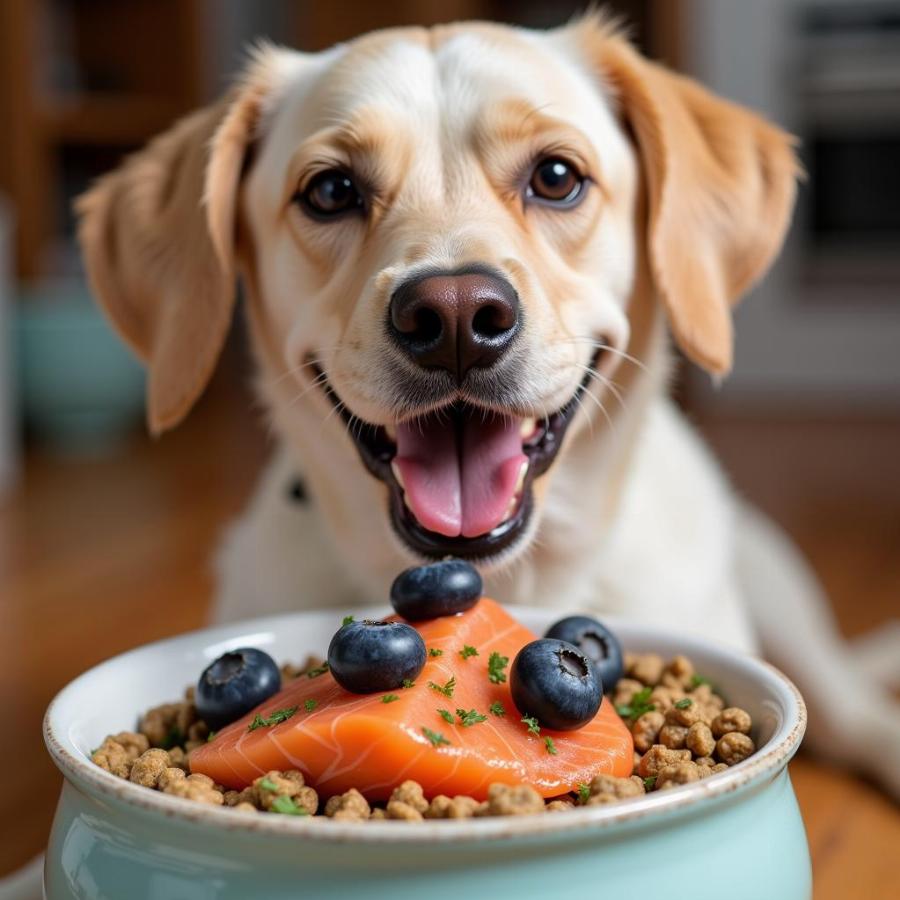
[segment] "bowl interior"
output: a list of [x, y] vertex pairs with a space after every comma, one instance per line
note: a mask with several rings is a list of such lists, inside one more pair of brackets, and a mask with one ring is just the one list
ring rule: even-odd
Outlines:
[[[104, 778], [128, 799], [179, 802], [116, 779], [91, 764], [89, 756], [107, 734], [135, 728], [139, 714], [153, 706], [178, 699], [208, 663], [229, 649], [254, 645], [269, 652], [278, 662], [302, 662], [308, 654], [323, 654], [345, 610], [333, 610], [296, 613], [213, 627], [141, 647], [100, 664], [69, 684], [52, 703], [44, 725], [51, 753], [68, 777], [85, 776], [97, 786]], [[731, 705], [741, 706], [752, 714], [758, 754], [726, 772], [678, 790], [649, 795], [641, 800], [660, 804], [670, 799], [662, 795], [681, 794], [700, 785], [707, 796], [717, 780], [727, 788], [724, 778], [746, 782], [773, 772], [784, 765], [798, 746], [806, 720], [802, 700], [793, 685], [777, 670], [760, 661], [698, 639], [665, 630], [607, 618], [627, 651], [658, 653], [667, 658], [682, 652], [693, 660], [698, 672], [710, 680]], [[558, 611], [520, 607], [513, 610], [518, 618], [539, 634], [560, 616]], [[350, 610], [356, 618], [384, 616], [385, 607]], [[614, 815], [619, 806], [584, 810], [595, 814]], [[297, 821], [278, 825], [303, 825]]]

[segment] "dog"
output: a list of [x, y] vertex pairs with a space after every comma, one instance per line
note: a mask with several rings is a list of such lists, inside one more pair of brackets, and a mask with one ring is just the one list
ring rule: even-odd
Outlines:
[[[147, 365], [148, 427], [157, 435], [178, 424], [204, 389], [230, 327], [238, 279], [243, 286], [262, 399], [279, 444], [244, 518], [229, 531], [219, 555], [216, 619], [225, 620], [306, 607], [344, 608], [385, 599], [392, 579], [403, 567], [452, 554], [477, 563], [490, 593], [508, 602], [624, 616], [711, 638], [741, 651], [762, 652], [796, 679], [811, 708], [810, 742], [824, 754], [862, 769], [900, 796], [900, 772], [883, 760], [900, 758], [900, 716], [888, 688], [897, 681], [900, 640], [891, 632], [857, 650], [839, 640], [814, 577], [776, 527], [735, 497], [714, 460], [666, 396], [675, 343], [686, 358], [719, 380], [733, 365], [732, 307], [772, 264], [789, 225], [799, 173], [793, 138], [761, 117], [642, 57], [612, 24], [593, 13], [547, 33], [482, 23], [386, 30], [313, 55], [260, 45], [229, 96], [183, 120], [93, 186], [79, 202], [80, 237], [94, 294], [123, 338]], [[289, 496], [299, 477], [308, 500]]]

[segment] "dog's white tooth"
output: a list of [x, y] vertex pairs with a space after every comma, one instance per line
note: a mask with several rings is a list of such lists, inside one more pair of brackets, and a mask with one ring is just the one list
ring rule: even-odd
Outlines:
[[391, 461], [391, 469], [394, 476], [397, 482], [401, 488], [405, 491], [405, 486], [400, 468], [395, 461]]
[[520, 433], [523, 438], [527, 438], [533, 435], [536, 429], [536, 418], [530, 417], [522, 420], [520, 428]]
[[513, 498], [514, 502], [519, 495], [523, 487], [529, 464], [528, 460], [524, 460], [521, 465], [518, 476], [514, 493]]
[[514, 495], [511, 499], [504, 513], [502, 522], [505, 522], [514, 515], [518, 504], [518, 495]]

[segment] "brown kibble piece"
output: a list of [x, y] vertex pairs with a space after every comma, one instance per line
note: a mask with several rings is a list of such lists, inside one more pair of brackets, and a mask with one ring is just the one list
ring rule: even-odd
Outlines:
[[546, 804], [546, 812], [551, 813], [568, 811], [573, 808], [575, 804], [568, 800], [562, 799], [555, 799]]
[[748, 735], [738, 732], [731, 732], [721, 736], [716, 745], [716, 754], [721, 761], [729, 766], [735, 765], [747, 758], [755, 752], [755, 744]]
[[657, 742], [671, 749], [683, 749], [686, 744], [686, 739], [689, 729], [681, 725], [667, 724], [660, 729]]
[[415, 821], [421, 821], [423, 817], [422, 813], [416, 808], [410, 804], [399, 800], [389, 800], [386, 807], [387, 818], [392, 820]]
[[167, 751], [157, 748], [148, 750], [136, 759], [131, 769], [129, 778], [134, 783], [150, 788], [156, 788], [160, 777], [164, 771], [170, 767], [170, 759]]
[[701, 721], [699, 721], [690, 726], [687, 732], [685, 740], [685, 744], [688, 748], [696, 757], [709, 758], [715, 750], [716, 742], [709, 726]]
[[314, 815], [318, 808], [318, 795], [313, 788], [305, 786], [303, 775], [297, 770], [286, 770], [282, 772], [277, 770], [273, 770], [254, 780], [252, 787], [255, 792], [259, 808], [266, 811], [270, 810], [278, 797], [282, 796], [292, 799], [296, 805], [302, 808], [310, 815]]
[[665, 718], [667, 723], [685, 727], [689, 727], [702, 718], [698, 704], [690, 698], [686, 698], [677, 702], [665, 712]]
[[425, 818], [433, 819], [466, 818], [473, 817], [480, 804], [473, 797], [459, 795], [452, 798], [445, 795], [439, 795], [434, 797], [425, 813]]
[[613, 700], [614, 706], [626, 705], [630, 704], [635, 694], [642, 690], [644, 686], [641, 682], [630, 678], [621, 678], [616, 685], [613, 694]]
[[664, 673], [672, 678], [674, 682], [683, 688], [687, 688], [690, 684], [695, 671], [692, 663], [690, 659], [683, 655], [676, 655], [668, 664], [665, 668]]
[[512, 786], [496, 783], [488, 787], [487, 814], [495, 816], [500, 815], [522, 815], [544, 812], [544, 801], [540, 794], [528, 785], [520, 785]]
[[368, 803], [358, 790], [353, 788], [341, 795], [332, 796], [327, 802], [325, 808], [325, 815], [331, 818], [347, 820], [360, 820], [369, 818], [371, 810]]
[[657, 775], [659, 771], [667, 766], [675, 765], [681, 762], [689, 762], [691, 758], [691, 753], [688, 749], [678, 750], [672, 750], [658, 743], [643, 755], [637, 774], [644, 778]]
[[125, 779], [129, 778], [133, 763], [133, 759], [125, 748], [111, 737], [107, 737], [101, 746], [94, 751], [91, 756], [92, 762], [115, 776]]
[[729, 733], [736, 732], [749, 735], [752, 725], [752, 720], [749, 714], [741, 708], [735, 707], [729, 707], [721, 711], [712, 722], [712, 732], [717, 739]]
[[163, 704], [148, 711], [140, 720], [139, 731], [147, 737], [151, 747], [167, 749], [171, 746], [183, 743], [186, 739], [190, 727], [197, 719], [196, 709], [192, 702], [184, 702]]
[[648, 686], [653, 686], [659, 683], [663, 672], [664, 664], [663, 660], [658, 654], [649, 653], [640, 654], [635, 657], [627, 671], [628, 676], [639, 681]]
[[632, 726], [632, 731], [635, 749], [642, 753], [647, 751], [654, 744], [665, 720], [662, 713], [655, 711], [650, 711], [639, 716]]
[[610, 775], [602, 774], [594, 777], [590, 785], [590, 795], [584, 805], [603, 805], [642, 795], [645, 793], [642, 780], [631, 777], [627, 778], [620, 778]]
[[701, 776], [697, 766], [692, 762], [682, 762], [674, 765], [670, 765], [661, 769], [657, 774], [654, 786], [656, 790], [663, 790], [699, 780]]
[[200, 774], [193, 774], [181, 779], [175, 778], [167, 783], [164, 793], [211, 805], [224, 805], [224, 795], [216, 789], [211, 779]]
[[407, 780], [394, 789], [389, 799], [391, 801], [403, 803], [411, 807], [421, 814], [424, 814], [429, 807], [429, 803], [424, 796], [423, 790], [420, 784], [411, 780]]

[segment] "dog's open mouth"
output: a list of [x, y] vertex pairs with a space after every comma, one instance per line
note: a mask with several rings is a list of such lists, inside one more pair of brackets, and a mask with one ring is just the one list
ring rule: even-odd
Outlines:
[[452, 555], [473, 559], [486, 559], [511, 548], [526, 531], [532, 512], [532, 481], [550, 469], [598, 360], [595, 356], [589, 371], [571, 399], [559, 410], [543, 420], [495, 413], [465, 402], [457, 402], [391, 428], [362, 423], [350, 415], [321, 372], [317, 372], [325, 392], [344, 419], [367, 470], [389, 487], [391, 524], [404, 542], [415, 552], [430, 559]]

